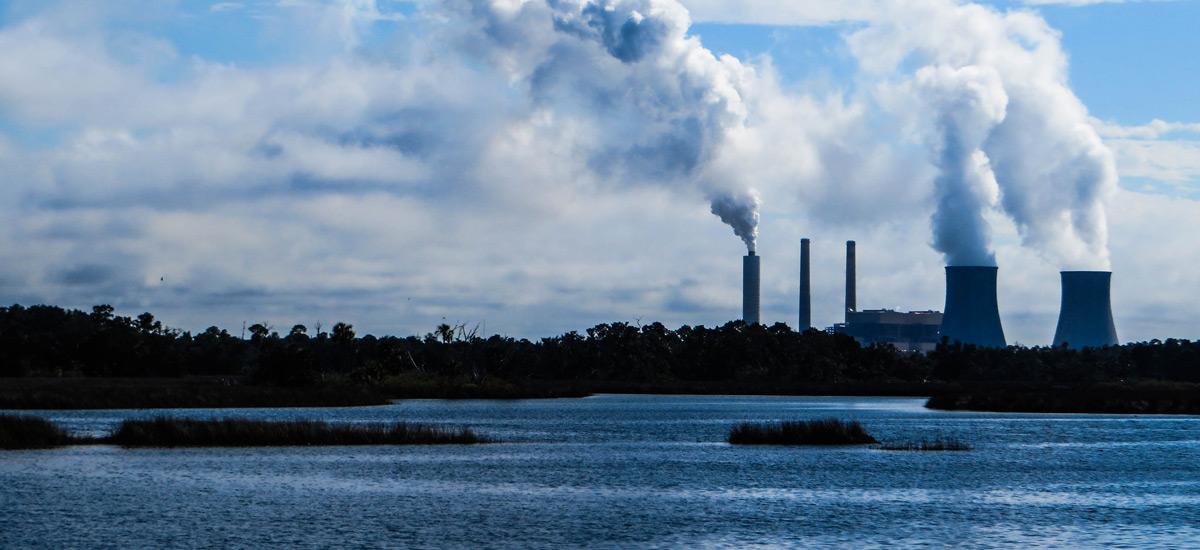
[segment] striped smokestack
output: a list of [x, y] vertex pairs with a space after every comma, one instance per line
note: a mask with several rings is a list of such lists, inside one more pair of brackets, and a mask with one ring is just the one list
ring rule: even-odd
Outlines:
[[797, 331], [804, 332], [811, 328], [811, 309], [810, 266], [810, 239], [804, 237], [801, 242], [800, 288], [799, 309], [799, 320]]

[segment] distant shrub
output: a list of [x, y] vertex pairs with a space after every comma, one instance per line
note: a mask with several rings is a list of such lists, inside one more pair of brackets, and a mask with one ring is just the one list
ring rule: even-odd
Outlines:
[[0, 449], [12, 450], [21, 449], [36, 449], [51, 448], [69, 444], [76, 441], [62, 429], [48, 420], [39, 417], [27, 416], [0, 415]]
[[875, 439], [867, 433], [858, 421], [844, 421], [836, 419], [821, 419], [808, 421], [792, 421], [776, 423], [744, 423], [734, 426], [729, 433], [728, 442], [737, 445], [849, 445], [878, 443]]
[[261, 421], [241, 419], [218, 419], [204, 420], [161, 417], [149, 420], [125, 420], [106, 441], [126, 447], [260, 447], [285, 446], [417, 445], [442, 444], [472, 444], [493, 442], [488, 438], [477, 434], [468, 428], [452, 429], [429, 425], [408, 423], [335, 425], [319, 421]]
[[880, 450], [895, 451], [968, 451], [973, 449], [970, 445], [962, 441], [951, 439], [940, 439], [936, 440], [924, 440], [917, 442], [888, 443], [880, 446]]

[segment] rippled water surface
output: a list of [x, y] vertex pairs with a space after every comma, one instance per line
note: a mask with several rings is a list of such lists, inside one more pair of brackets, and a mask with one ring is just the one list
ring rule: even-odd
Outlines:
[[[336, 422], [414, 421], [472, 426], [505, 442], [479, 446], [144, 450], [97, 446], [0, 453], [0, 547], [329, 546], [418, 547], [838, 546], [1101, 547], [1200, 548], [1200, 417], [946, 413], [922, 409], [923, 399], [865, 398], [600, 396], [577, 400], [515, 401], [409, 401], [369, 408], [140, 411], [55, 411], [39, 413], [79, 433], [105, 434], [123, 418], [168, 414], [193, 417], [313, 418]], [[887, 443], [948, 435], [974, 445], [972, 452], [889, 452], [867, 447], [809, 448], [736, 448], [723, 443], [728, 427], [739, 421], [832, 417], [860, 420], [875, 437]]]

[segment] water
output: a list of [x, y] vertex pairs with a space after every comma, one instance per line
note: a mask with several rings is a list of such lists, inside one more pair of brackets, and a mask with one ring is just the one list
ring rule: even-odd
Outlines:
[[[506, 443], [480, 446], [144, 450], [97, 446], [0, 453], [0, 547], [332, 547], [719, 547], [890, 547], [895, 546], [1200, 548], [1200, 417], [951, 413], [925, 410], [920, 398], [868, 398], [599, 396], [580, 400], [514, 401], [407, 401], [381, 407], [328, 409], [165, 410], [188, 417], [317, 418], [335, 422], [412, 421], [471, 426]], [[729, 427], [739, 421], [832, 417], [858, 419], [882, 442], [945, 436], [968, 441], [976, 450], [944, 453], [890, 452], [860, 447], [822, 448], [736, 448], [722, 443]], [[160, 415], [165, 411], [55, 411], [40, 413], [79, 433], [105, 434], [123, 418]]]

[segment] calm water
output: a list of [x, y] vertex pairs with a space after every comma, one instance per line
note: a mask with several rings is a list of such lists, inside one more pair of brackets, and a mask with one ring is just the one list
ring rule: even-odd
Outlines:
[[[580, 400], [520, 401], [408, 401], [382, 407], [334, 409], [166, 410], [181, 417], [321, 418], [333, 422], [415, 421], [472, 426], [506, 443], [463, 447], [397, 447], [182, 450], [126, 450], [104, 446], [0, 453], [0, 547], [327, 546], [412, 547], [569, 547], [824, 546], [1109, 547], [1200, 548], [1200, 417], [948, 413], [924, 410], [921, 399], [599, 396]], [[881, 441], [947, 436], [966, 440], [977, 449], [959, 453], [886, 452], [867, 448], [734, 448], [722, 442], [729, 426], [739, 421], [832, 417], [859, 419]], [[79, 433], [104, 434], [123, 418], [158, 415], [165, 411], [73, 411], [40, 413]]]

